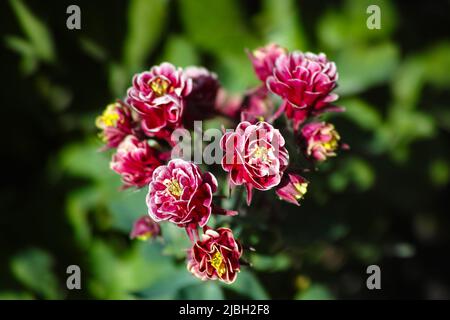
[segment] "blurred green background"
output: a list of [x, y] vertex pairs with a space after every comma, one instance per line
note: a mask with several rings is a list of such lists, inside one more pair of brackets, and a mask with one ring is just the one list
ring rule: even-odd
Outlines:
[[[252, 298], [259, 299], [450, 298], [450, 251], [448, 203], [450, 170], [450, 80], [449, 1], [432, 1], [415, 4], [408, 1], [305, 1], [283, 0], [242, 1], [224, 0], [32, 1], [9, 0], [0, 2], [3, 124], [3, 183], [0, 195], [0, 298], [88, 299], [191, 299]], [[145, 212], [145, 190], [118, 192], [120, 178], [108, 169], [109, 153], [99, 153], [94, 120], [107, 103], [124, 95], [134, 73], [166, 60], [180, 66], [203, 65], [216, 72], [225, 88], [237, 92], [259, 83], [243, 50], [275, 42], [292, 49], [325, 53], [336, 62], [340, 75], [338, 104], [346, 107], [348, 112], [330, 117], [351, 149], [330, 161], [321, 171], [308, 176], [312, 182], [304, 204], [300, 208], [276, 201], [241, 220], [242, 238], [258, 251], [247, 255], [254, 268], [244, 267], [235, 284], [229, 286], [197, 280], [186, 271], [183, 251], [188, 245], [182, 230], [163, 225], [164, 242], [147, 243], [130, 241], [128, 236], [133, 220]], [[81, 265], [83, 290], [66, 290], [66, 267], [71, 264]], [[367, 267], [378, 263], [382, 273], [382, 290], [369, 291], [365, 285]], [[366, 7], [377, 3], [381, 9], [381, 30], [369, 30], [366, 26]], [[68, 30], [66, 8], [73, 3], [81, 7], [81, 30]], [[261, 204], [261, 197], [257, 197], [255, 207]]]

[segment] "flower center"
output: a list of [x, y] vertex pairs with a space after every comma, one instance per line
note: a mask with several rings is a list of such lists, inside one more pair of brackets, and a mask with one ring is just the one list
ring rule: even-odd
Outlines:
[[177, 198], [178, 198], [182, 195], [182, 191], [183, 191], [178, 181], [174, 178], [170, 179], [166, 179], [164, 182], [164, 186], [165, 185], [167, 189], [166, 189], [168, 193]]
[[106, 127], [115, 127], [120, 118], [120, 117], [116, 109], [116, 104], [109, 104], [106, 108], [102, 115], [98, 116], [96, 120], [96, 126], [101, 129], [103, 129]]
[[268, 155], [269, 151], [269, 149], [265, 147], [262, 147], [256, 146], [253, 153], [253, 157], [256, 159], [260, 159], [261, 161], [266, 163], [269, 162], [270, 162]]
[[331, 138], [329, 141], [323, 143], [323, 146], [327, 152], [331, 152], [335, 151], [338, 147], [338, 143], [340, 139], [340, 137], [338, 133], [334, 130], [333, 130], [330, 132]]
[[216, 251], [215, 253], [210, 261], [211, 265], [217, 272], [220, 278], [226, 271], [226, 266], [223, 260], [223, 257], [221, 253], [216, 249]]
[[298, 192], [299, 193], [295, 195], [295, 198], [298, 200], [302, 198], [306, 194], [307, 190], [308, 183], [304, 182], [302, 183], [294, 183], [294, 186], [295, 188]]
[[170, 85], [169, 81], [159, 77], [156, 77], [156, 78], [150, 81], [149, 84], [149, 85], [151, 89], [155, 94], [155, 95], [159, 97], [166, 94], [167, 92], [171, 92], [172, 91], [172, 87]]

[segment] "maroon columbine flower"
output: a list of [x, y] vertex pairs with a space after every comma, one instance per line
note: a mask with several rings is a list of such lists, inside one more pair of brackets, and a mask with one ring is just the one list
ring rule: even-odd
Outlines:
[[162, 164], [161, 156], [157, 151], [149, 145], [147, 141], [141, 141], [133, 135], [128, 135], [118, 147], [117, 151], [113, 156], [110, 165], [111, 169], [121, 175], [124, 186], [126, 188], [134, 186], [139, 188], [148, 184], [151, 180], [154, 169]]
[[184, 101], [185, 97], [189, 94], [192, 88], [192, 80], [186, 78], [181, 68], [175, 68], [171, 63], [162, 63], [161, 65], [152, 67], [150, 71], [143, 72], [134, 76], [132, 87], [127, 90], [127, 103], [137, 111], [142, 119], [142, 128], [147, 135], [168, 138], [173, 128], [181, 126], [181, 118], [183, 113]]
[[194, 66], [186, 68], [184, 73], [187, 78], [192, 80], [192, 90], [186, 99], [185, 111], [183, 117], [183, 122], [187, 128], [192, 128], [194, 120], [200, 120], [207, 119], [217, 114], [215, 108], [216, 98], [220, 85], [216, 74], [209, 71], [202, 67], [192, 67]]
[[195, 243], [188, 255], [188, 262], [187, 267], [189, 271], [202, 280], [213, 280], [218, 279], [228, 284], [230, 284], [234, 282], [240, 269], [240, 264], [239, 260], [242, 254], [242, 248], [239, 242], [235, 240], [231, 230], [227, 228], [219, 228], [215, 230], [208, 228], [199, 241]]
[[228, 172], [231, 186], [245, 184], [247, 191], [247, 203], [250, 204], [252, 196], [252, 189], [255, 188], [259, 190], [268, 190], [279, 184], [283, 173], [288, 164], [289, 155], [285, 147], [285, 141], [279, 131], [266, 122], [259, 122], [253, 125], [245, 121], [239, 124], [234, 132], [228, 132], [221, 138], [221, 146], [225, 153], [222, 162], [223, 169]]
[[328, 61], [325, 54], [321, 53], [317, 55], [312, 53], [304, 53], [298, 51], [282, 56], [276, 61], [273, 75], [267, 78], [267, 87], [274, 93], [285, 99], [283, 106], [289, 119], [293, 119], [295, 131], [304, 120], [307, 116], [319, 114], [334, 107], [330, 103], [336, 100], [338, 96], [331, 92], [336, 86], [338, 75], [335, 63]]
[[241, 121], [247, 121], [251, 123], [255, 123], [261, 121], [267, 120], [272, 114], [274, 109], [274, 105], [272, 101], [268, 96], [268, 90], [264, 87], [260, 87], [254, 90], [253, 90], [247, 94], [242, 105], [241, 110]]
[[212, 198], [213, 194], [217, 189], [217, 180], [211, 173], [207, 172], [202, 174], [198, 166], [193, 163], [179, 159], [173, 159], [166, 165], [160, 166], [154, 171], [152, 180], [149, 186], [149, 190], [146, 201], [149, 211], [149, 215], [157, 222], [165, 220], [172, 222], [181, 227], [188, 227], [205, 226], [211, 214], [212, 208]]
[[134, 222], [133, 228], [130, 234], [131, 239], [147, 240], [150, 238], [155, 238], [161, 234], [161, 230], [159, 224], [154, 221], [147, 215], [141, 217]]
[[314, 122], [306, 125], [302, 128], [300, 136], [302, 146], [303, 145], [306, 157], [316, 161], [324, 161], [329, 157], [336, 156], [335, 150], [338, 150], [340, 137], [333, 124], [324, 122]]
[[258, 48], [252, 52], [248, 52], [248, 55], [253, 65], [254, 70], [258, 77], [261, 81], [265, 82], [268, 76], [272, 75], [275, 62], [279, 56], [287, 54], [287, 49], [283, 48], [276, 44], [269, 44], [264, 47]]
[[294, 204], [299, 205], [298, 201], [303, 198], [307, 191], [308, 181], [299, 175], [290, 173], [284, 175], [281, 182], [276, 189], [276, 193], [281, 199]]
[[108, 105], [102, 114], [96, 118], [96, 126], [103, 131], [99, 134], [104, 143], [106, 143], [105, 149], [116, 148], [123, 140], [127, 135], [132, 134], [133, 130], [134, 122], [132, 118], [132, 113], [128, 106], [123, 103], [119, 102], [115, 102]]

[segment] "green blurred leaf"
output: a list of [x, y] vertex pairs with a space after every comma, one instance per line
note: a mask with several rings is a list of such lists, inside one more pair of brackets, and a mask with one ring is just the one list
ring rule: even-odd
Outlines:
[[88, 55], [92, 58], [96, 60], [101, 62], [105, 62], [108, 57], [108, 54], [104, 48], [103, 48], [97, 43], [92, 39], [88, 38], [90, 37], [83, 36], [79, 39], [80, 48]]
[[163, 51], [163, 53], [161, 61], [169, 61], [173, 64], [177, 66], [184, 67], [191, 65], [199, 65], [199, 58], [197, 53], [195, 49], [189, 41], [182, 36], [170, 36]]
[[335, 298], [334, 296], [326, 286], [318, 284], [313, 284], [307, 289], [298, 293], [295, 297], [296, 300], [334, 300]]
[[356, 99], [346, 99], [339, 101], [339, 105], [341, 105], [346, 108], [346, 112], [340, 113], [338, 115], [349, 119], [360, 127], [367, 130], [377, 130], [382, 124], [382, 119], [379, 111], [374, 107], [362, 100], [354, 98]]
[[30, 293], [26, 292], [19, 292], [7, 291], [4, 291], [0, 292], [0, 301], [5, 300], [33, 300], [34, 298]]
[[437, 44], [426, 52], [424, 59], [424, 62], [426, 66], [425, 71], [425, 75], [428, 82], [437, 87], [442, 89], [450, 87], [450, 77], [449, 72], [447, 72], [450, 68], [450, 43], [448, 40]]
[[145, 61], [161, 36], [164, 34], [164, 30], [167, 13], [168, 0], [132, 0], [129, 5], [128, 14], [128, 30], [124, 45], [124, 56], [123, 61], [127, 71], [127, 75], [131, 75], [136, 72], [140, 71], [145, 65]]
[[[109, 208], [113, 218], [112, 227], [129, 234], [130, 230], [131, 231], [134, 221], [140, 217], [147, 214], [148, 209], [145, 200], [147, 192], [146, 188], [139, 190], [135, 190], [117, 191], [116, 196], [108, 200], [108, 208]], [[119, 176], [116, 177], [119, 179]]]
[[18, 37], [12, 36], [5, 37], [5, 42], [6, 46], [20, 54], [22, 58], [20, 65], [21, 70], [25, 75], [29, 75], [36, 70], [38, 64], [38, 60], [35, 51], [34, 47], [27, 41]]
[[104, 152], [100, 152], [100, 143], [93, 140], [82, 143], [79, 143], [67, 146], [62, 151], [60, 155], [61, 168], [70, 174], [81, 177], [88, 178], [98, 181], [107, 179], [114, 175], [109, 169], [109, 156]]
[[257, 254], [253, 254], [251, 259], [254, 269], [260, 271], [273, 272], [277, 272], [282, 271], [288, 269], [291, 265], [291, 261], [288, 255], [281, 253], [273, 256], [269, 256]]
[[350, 47], [338, 53], [335, 60], [338, 67], [340, 78], [337, 92], [342, 95], [346, 95], [355, 94], [363, 91], [372, 86], [381, 84], [390, 79], [397, 67], [399, 59], [399, 53], [397, 47], [391, 43], [385, 43], [376, 45], [364, 47]]
[[222, 288], [217, 282], [213, 281], [206, 281], [193, 286], [191, 286], [184, 288], [178, 298], [180, 299], [197, 300], [221, 300], [225, 299]]
[[[389, 1], [381, 0], [346, 0], [341, 10], [331, 9], [324, 14], [319, 21], [317, 29], [318, 36], [320, 43], [320, 47], [330, 50], [346, 50], [350, 47], [365, 45], [386, 39], [393, 33], [397, 19], [393, 5]], [[369, 5], [379, 5], [381, 13], [381, 29], [370, 30], [367, 26], [367, 20], [370, 16], [366, 12]]]
[[269, 297], [260, 283], [253, 273], [248, 270], [242, 270], [238, 275], [236, 281], [232, 284], [228, 285], [226, 284], [222, 284], [225, 288], [233, 291], [248, 298], [259, 300], [269, 299]]
[[258, 25], [265, 35], [265, 40], [267, 43], [271, 42], [276, 43], [291, 50], [306, 50], [307, 46], [307, 41], [305, 33], [298, 14], [295, 0], [263, 0], [263, 11]]
[[40, 249], [32, 248], [20, 253], [13, 258], [11, 262], [11, 270], [14, 275], [23, 285], [37, 293], [39, 295], [46, 299], [56, 299], [61, 298], [61, 293], [58, 284], [58, 280], [53, 271], [54, 261], [52, 257], [46, 252]]
[[199, 47], [217, 55], [230, 54], [243, 54], [245, 48], [252, 48], [256, 46], [256, 41], [243, 22], [242, 11], [237, 1], [233, 0], [217, 0], [213, 1], [207, 0], [185, 0], [179, 1], [181, 18], [186, 31], [190, 39]]
[[89, 285], [89, 290], [96, 298], [103, 299], [135, 299], [135, 293], [143, 290], [153, 284], [157, 285], [161, 278], [169, 277], [174, 275], [178, 272], [173, 265], [172, 260], [160, 254], [160, 246], [156, 243], [149, 244], [148, 242], [134, 242], [132, 249], [122, 254], [115, 252], [111, 246], [103, 241], [98, 240], [92, 243], [89, 253], [90, 274]]
[[436, 159], [431, 162], [429, 169], [429, 173], [431, 180], [435, 186], [444, 186], [449, 183], [450, 177], [450, 166], [449, 161], [448, 161], [444, 159]]
[[54, 62], [55, 58], [54, 46], [52, 37], [48, 29], [43, 22], [40, 21], [25, 5], [21, 0], [10, 0], [10, 4], [19, 22], [22, 29], [28, 38], [37, 56], [42, 60], [46, 62]]

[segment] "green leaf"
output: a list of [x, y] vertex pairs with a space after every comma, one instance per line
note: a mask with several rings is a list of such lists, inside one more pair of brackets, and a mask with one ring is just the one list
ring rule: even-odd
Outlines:
[[88, 55], [92, 58], [96, 60], [101, 62], [105, 62], [108, 57], [108, 54], [104, 48], [103, 48], [97, 43], [94, 40], [84, 36], [81, 36], [79, 40], [80, 48]]
[[165, 34], [164, 30], [167, 13], [168, 0], [132, 0], [129, 5], [128, 12], [128, 30], [124, 46], [124, 57], [123, 61], [129, 75], [141, 70], [145, 66], [145, 61], [161, 36]]
[[7, 291], [4, 291], [0, 292], [0, 301], [5, 300], [32, 300], [35, 298], [30, 293], [26, 292], [19, 292]]
[[267, 43], [271, 42], [276, 43], [291, 50], [305, 50], [307, 47], [307, 40], [297, 11], [296, 2], [295, 0], [263, 0], [263, 11], [258, 24], [265, 36], [265, 40]]
[[339, 115], [349, 119], [363, 129], [375, 131], [382, 125], [382, 119], [379, 111], [374, 107], [362, 100], [354, 98], [356, 99], [348, 99], [339, 101], [339, 105], [344, 106], [347, 112], [339, 113]]
[[61, 293], [58, 284], [58, 280], [53, 271], [54, 261], [52, 257], [46, 252], [40, 249], [34, 248], [22, 252], [14, 257], [11, 262], [11, 270], [15, 277], [25, 286], [39, 295], [46, 299], [56, 299], [61, 298]]
[[183, 0], [178, 2], [180, 7], [181, 19], [188, 36], [196, 45], [202, 49], [218, 55], [231, 54], [243, 54], [245, 48], [251, 48], [256, 47], [256, 40], [245, 26], [241, 12], [242, 12], [238, 2], [234, 0], [217, 0], [213, 1], [207, 0]]
[[37, 56], [42, 60], [46, 62], [54, 62], [55, 58], [54, 46], [52, 37], [48, 29], [25, 5], [21, 0], [10, 0], [10, 4], [19, 22], [22, 29], [27, 36]]
[[216, 281], [207, 281], [193, 286], [189, 286], [183, 289], [179, 297], [180, 299], [195, 300], [221, 300], [225, 299], [222, 288]]
[[173, 265], [172, 261], [167, 257], [162, 256], [160, 252], [160, 246], [156, 243], [152, 243], [136, 241], [130, 250], [121, 254], [117, 252], [109, 245], [102, 241], [98, 240], [92, 243], [89, 253], [90, 277], [88, 283], [91, 294], [97, 298], [102, 299], [133, 299], [136, 297], [135, 293], [141, 291], [150, 286], [159, 282], [161, 278], [172, 277], [178, 271]]
[[248, 270], [242, 270], [238, 275], [236, 280], [233, 284], [227, 285], [228, 284], [223, 284], [224, 287], [248, 298], [259, 300], [269, 299], [269, 297], [257, 278], [255, 277], [253, 273]]
[[340, 77], [339, 86], [336, 91], [341, 95], [347, 95], [359, 93], [375, 85], [381, 84], [390, 79], [397, 67], [399, 59], [399, 53], [397, 47], [390, 42], [371, 46], [351, 47], [340, 52], [335, 58]]
[[291, 265], [291, 261], [288, 255], [280, 253], [280, 254], [269, 256], [257, 254], [253, 254], [251, 259], [254, 269], [260, 271], [273, 272], [277, 272], [282, 271], [288, 269]]
[[326, 286], [318, 284], [313, 284], [307, 289], [306, 290], [299, 293], [295, 296], [295, 299], [300, 300], [334, 300], [335, 298], [334, 296]]
[[436, 159], [431, 162], [429, 169], [429, 172], [430, 178], [434, 185], [439, 186], [444, 186], [449, 183], [450, 177], [450, 164], [448, 160], [444, 159]]
[[168, 40], [164, 49], [162, 57], [159, 61], [169, 61], [173, 64], [177, 66], [184, 67], [191, 65], [199, 65], [199, 58], [197, 53], [194, 47], [187, 39], [181, 36], [170, 36]]
[[[131, 231], [134, 221], [140, 217], [147, 214], [148, 211], [145, 198], [146, 198], [147, 192], [146, 188], [138, 190], [129, 190], [121, 191], [117, 190], [116, 196], [110, 199], [107, 204], [113, 219], [112, 223], [112, 227], [128, 234]], [[118, 175], [116, 179], [120, 179]]]
[[[397, 19], [393, 5], [389, 1], [383, 0], [346, 0], [342, 9], [331, 9], [324, 14], [319, 20], [317, 29], [320, 47], [329, 50], [347, 50], [349, 47], [365, 45], [387, 39], [394, 31]], [[365, 12], [370, 5], [379, 5], [381, 13], [381, 29], [370, 30], [367, 26], [367, 20], [370, 16]]]

